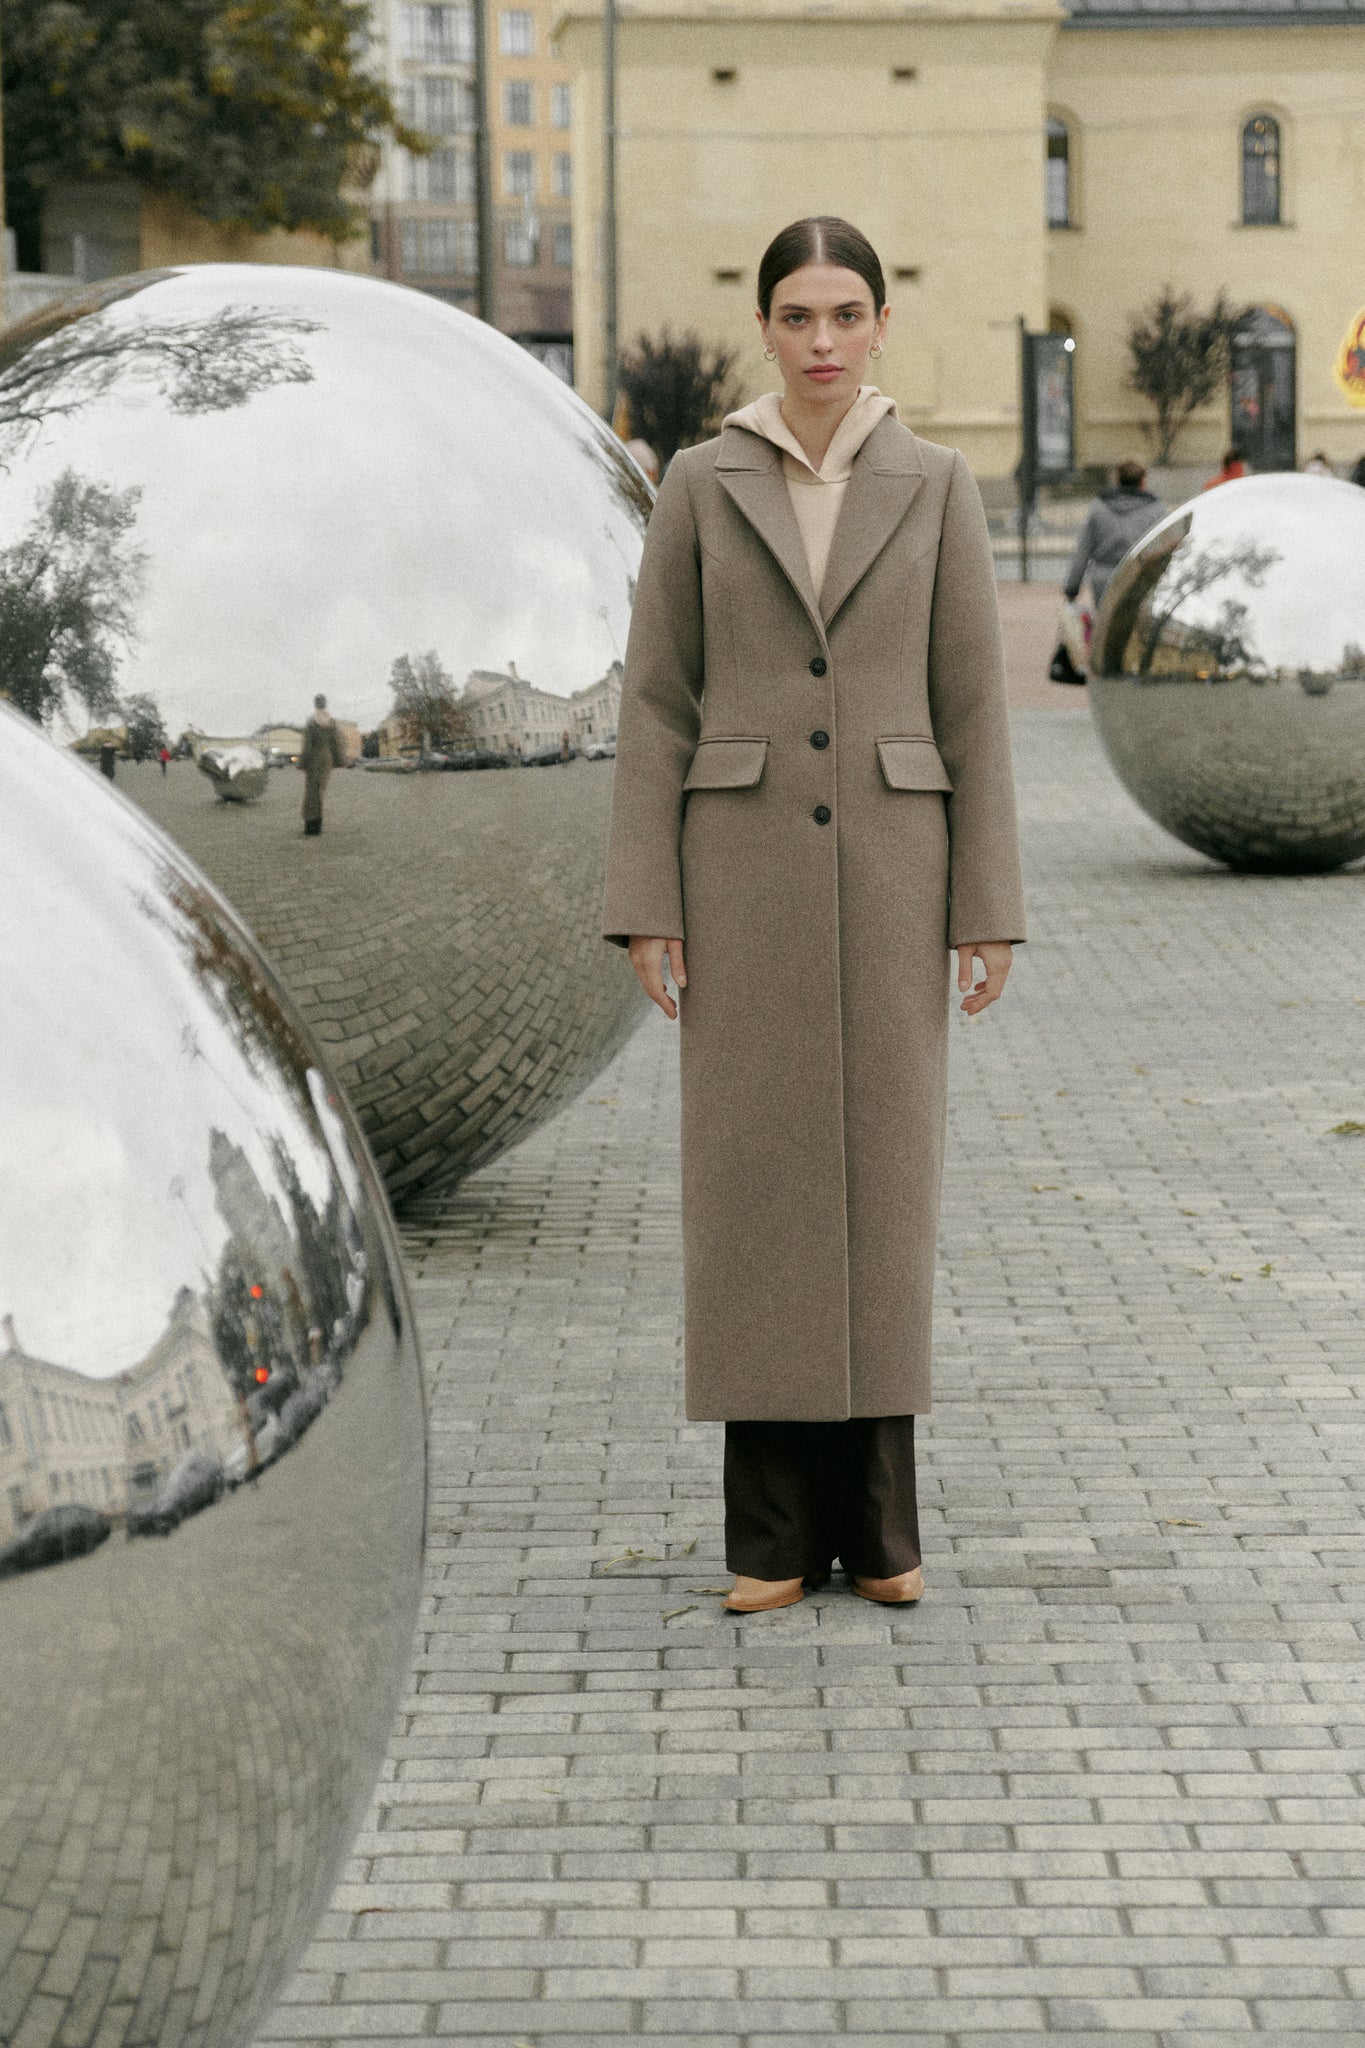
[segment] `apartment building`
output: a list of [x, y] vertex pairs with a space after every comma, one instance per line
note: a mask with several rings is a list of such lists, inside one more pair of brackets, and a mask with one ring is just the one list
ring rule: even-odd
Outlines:
[[[424, 134], [433, 146], [425, 157], [386, 144], [371, 192], [372, 257], [376, 271], [472, 311], [477, 309], [478, 242], [475, 155], [478, 119], [473, 6], [460, 0], [374, 0], [372, 53], [406, 122]], [[488, 114], [494, 233], [495, 322], [567, 377], [572, 375], [572, 90], [567, 69], [550, 47], [550, 0], [509, 7], [487, 0]]]

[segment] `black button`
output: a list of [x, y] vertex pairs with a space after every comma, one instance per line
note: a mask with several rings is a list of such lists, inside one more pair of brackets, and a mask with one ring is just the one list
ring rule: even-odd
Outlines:
[[823, 825], [830, 821], [832, 813], [828, 806], [821, 804], [814, 809], [813, 816], [817, 823]]
[[822, 730], [816, 730], [810, 736], [810, 744], [817, 749], [823, 749], [829, 745], [829, 734]]
[[817, 655], [810, 660], [809, 667], [811, 674], [817, 677], [823, 676], [828, 668], [824, 656]]

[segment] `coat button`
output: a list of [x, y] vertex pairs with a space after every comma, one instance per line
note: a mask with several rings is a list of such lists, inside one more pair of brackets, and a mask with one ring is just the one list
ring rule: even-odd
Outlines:
[[813, 813], [814, 821], [821, 825], [827, 824], [831, 820], [832, 812], [828, 806], [822, 804], [815, 807]]
[[817, 749], [823, 749], [829, 745], [829, 734], [823, 730], [815, 730], [810, 736], [810, 744]]
[[817, 677], [823, 676], [827, 670], [827, 662], [823, 656], [817, 655], [811, 659], [809, 665], [810, 673]]

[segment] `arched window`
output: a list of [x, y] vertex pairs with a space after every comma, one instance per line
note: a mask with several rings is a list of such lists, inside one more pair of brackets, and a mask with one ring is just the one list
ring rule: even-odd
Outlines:
[[1242, 219], [1244, 224], [1278, 224], [1281, 217], [1280, 174], [1280, 132], [1278, 120], [1267, 114], [1255, 114], [1245, 122], [1242, 133]]
[[1048, 227], [1068, 227], [1071, 223], [1070, 154], [1070, 136], [1066, 122], [1053, 115], [1046, 122], [1046, 214]]

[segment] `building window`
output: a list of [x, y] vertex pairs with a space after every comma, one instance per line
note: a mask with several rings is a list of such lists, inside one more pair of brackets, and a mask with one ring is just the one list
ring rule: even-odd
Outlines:
[[534, 51], [534, 17], [529, 9], [503, 9], [500, 13], [500, 51], [503, 56], [523, 57], [532, 55]]
[[473, 153], [468, 149], [448, 149], [435, 152], [428, 161], [427, 196], [431, 199], [473, 204], [475, 195], [475, 170]]
[[420, 81], [416, 111], [417, 123], [426, 134], [445, 135], [453, 132], [455, 125], [456, 80], [448, 77], [427, 76]]
[[553, 262], [558, 266], [566, 267], [572, 265], [572, 225], [568, 222], [559, 222], [553, 226]]
[[403, 55], [409, 61], [440, 63], [466, 63], [474, 61], [474, 23], [472, 6], [440, 4], [407, 6], [402, 9]]
[[1278, 121], [1266, 114], [1256, 114], [1245, 123], [1242, 133], [1242, 219], [1244, 224], [1278, 224], [1281, 218], [1280, 163], [1280, 131]]
[[568, 129], [572, 124], [572, 87], [566, 83], [558, 83], [551, 86], [551, 124], [557, 129]]
[[451, 202], [472, 204], [474, 197], [474, 164], [472, 152], [467, 149], [442, 148], [424, 158], [404, 153], [404, 197], [411, 201]]
[[535, 160], [532, 152], [528, 150], [512, 150], [503, 153], [503, 190], [506, 197], [535, 197]]
[[1046, 126], [1046, 193], [1047, 223], [1049, 227], [1063, 228], [1071, 225], [1070, 135], [1067, 124], [1058, 117], [1049, 117]]
[[401, 245], [402, 267], [405, 274], [432, 274], [436, 275], [471, 274], [477, 269], [477, 231], [475, 223], [468, 221], [436, 220], [410, 221], [401, 223]]
[[533, 107], [532, 86], [529, 81], [505, 81], [503, 88], [503, 120], [507, 127], [525, 127], [533, 125]]
[[505, 263], [511, 267], [533, 267], [538, 259], [538, 233], [531, 223], [523, 219], [505, 221], [503, 231], [503, 250]]
[[572, 197], [572, 157], [568, 151], [558, 151], [553, 155], [552, 170], [552, 188], [554, 196], [561, 199], [568, 199]]

